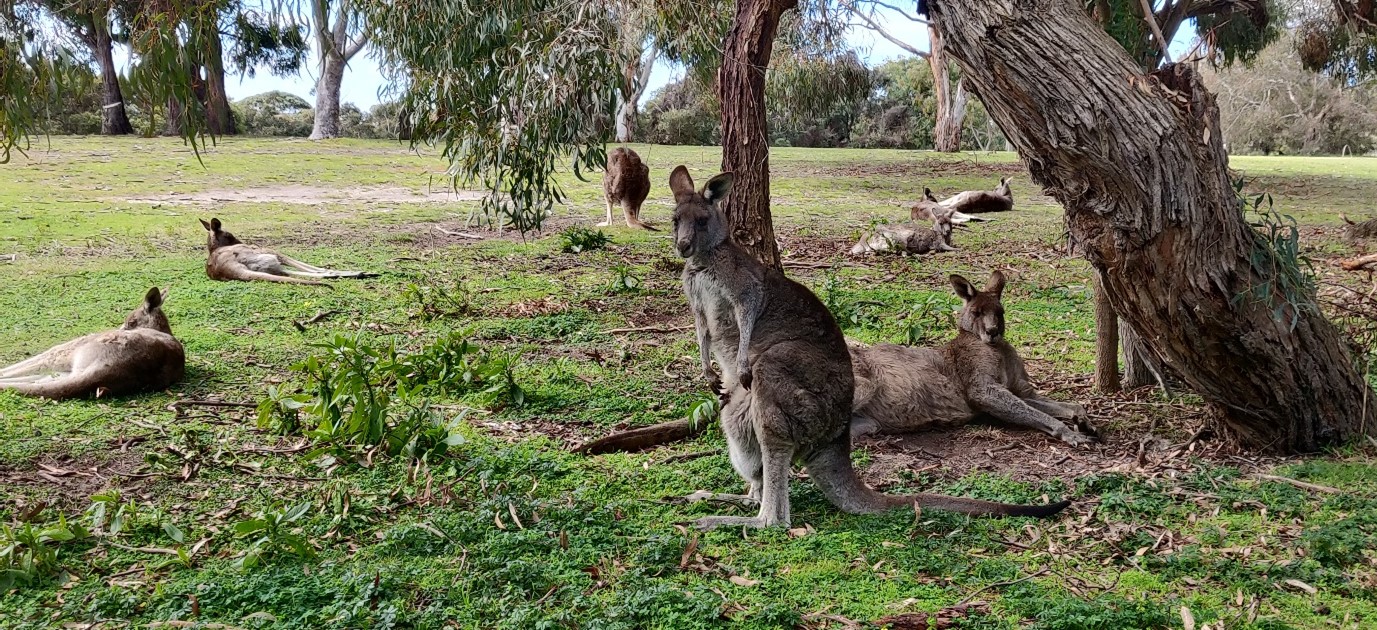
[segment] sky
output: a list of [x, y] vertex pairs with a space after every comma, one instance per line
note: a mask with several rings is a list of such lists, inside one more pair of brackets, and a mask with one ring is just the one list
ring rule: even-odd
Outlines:
[[[355, 104], [365, 111], [388, 97], [383, 93], [388, 85], [369, 49], [365, 49], [349, 63], [341, 88], [341, 101]], [[277, 77], [261, 72], [254, 77], [227, 76], [227, 91], [230, 97], [236, 100], [268, 91], [277, 90], [294, 94], [314, 104], [313, 88], [318, 70], [313, 55], [301, 74], [289, 77]], [[891, 59], [912, 56], [905, 51], [861, 26], [853, 26], [847, 32], [847, 41], [858, 50], [863, 60], [869, 65], [874, 66]], [[876, 14], [877, 20], [893, 35], [921, 50], [927, 50], [926, 28], [886, 9]], [[646, 95], [682, 76], [682, 70], [663, 62], [655, 64]], [[128, 58], [118, 58], [116, 63], [124, 67]]]

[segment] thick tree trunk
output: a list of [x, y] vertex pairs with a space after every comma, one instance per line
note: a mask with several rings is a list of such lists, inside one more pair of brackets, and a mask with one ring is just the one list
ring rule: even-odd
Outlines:
[[1295, 265], [1282, 259], [1245, 221], [1231, 181], [1215, 102], [1189, 65], [1174, 64], [1146, 76], [1116, 42], [1073, 0], [926, 0], [927, 10], [951, 54], [1027, 163], [1032, 178], [1066, 207], [1069, 233], [1102, 276], [1113, 309], [1141, 335], [1150, 352], [1217, 408], [1225, 426], [1244, 446], [1281, 451], [1308, 451], [1377, 431], [1377, 414], [1367, 402], [1371, 394], [1331, 323], [1311, 308], [1313, 298], [1283, 282], [1278, 274]]
[[1095, 384], [1097, 391], [1104, 393], [1120, 392], [1121, 385], [1118, 367], [1119, 336], [1118, 319], [1101, 284], [1098, 272], [1092, 272], [1092, 282], [1096, 331]]
[[1152, 366], [1148, 351], [1141, 338], [1128, 323], [1122, 320], [1116, 320], [1119, 337], [1123, 352], [1124, 364], [1123, 376], [1121, 383], [1124, 388], [1132, 389], [1157, 384], [1165, 385], [1165, 380], [1159, 381], [1159, 376]]
[[167, 102], [167, 106], [166, 117], [164, 123], [163, 135], [172, 136], [180, 136], [184, 127], [185, 108], [182, 103], [175, 98], [170, 97]]
[[797, 0], [737, 0], [734, 19], [724, 44], [722, 65], [718, 78], [718, 94], [721, 105], [723, 170], [734, 172], [734, 182], [724, 207], [734, 240], [768, 266], [779, 268], [781, 264], [770, 214], [768, 144], [765, 99], [765, 75], [781, 15], [797, 5]]
[[309, 139], [313, 140], [335, 138], [340, 136], [340, 93], [346, 62], [339, 54], [329, 53], [325, 56], [323, 70], [316, 84], [316, 102], [313, 129]]
[[207, 131], [216, 136], [237, 134], [237, 132], [226, 90], [224, 65], [221, 41], [217, 31], [212, 31], [202, 38], [203, 67], [205, 72], [204, 95], [203, 101], [205, 109]]
[[954, 93], [953, 90], [947, 56], [939, 33], [930, 24], [929, 29], [930, 53], [927, 58], [934, 80], [934, 93], [937, 107], [934, 134], [934, 150], [941, 152], [960, 152], [962, 127], [966, 111], [967, 94], [961, 81], [957, 80]]
[[93, 53], [99, 63], [102, 86], [102, 135], [124, 135], [133, 133], [133, 128], [127, 114], [119, 81], [119, 75], [113, 59], [113, 46], [108, 24], [103, 16], [95, 16], [92, 21], [93, 25], [94, 42]]

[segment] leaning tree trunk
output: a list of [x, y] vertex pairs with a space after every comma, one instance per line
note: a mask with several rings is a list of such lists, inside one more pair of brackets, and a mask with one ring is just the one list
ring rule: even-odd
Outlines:
[[768, 266], [779, 268], [781, 264], [770, 215], [768, 144], [765, 99], [765, 74], [782, 12], [796, 7], [798, 0], [737, 0], [734, 19], [724, 44], [722, 63], [717, 82], [719, 101], [721, 105], [723, 170], [734, 172], [734, 183], [723, 207], [735, 241]]
[[1189, 65], [1175, 64], [1146, 75], [1074, 0], [926, 0], [927, 11], [951, 54], [1027, 163], [1032, 178], [1066, 207], [1069, 232], [1104, 279], [1105, 290], [1115, 311], [1142, 336], [1149, 351], [1217, 409], [1224, 424], [1243, 445], [1273, 450], [1308, 451], [1377, 430], [1377, 415], [1368, 403], [1369, 391], [1333, 325], [1314, 309], [1312, 296], [1284, 281], [1279, 273], [1300, 272], [1246, 223], [1231, 182], [1215, 101]]
[[325, 54], [323, 71], [317, 82], [313, 130], [309, 138], [313, 140], [335, 138], [340, 137], [340, 93], [346, 62], [338, 53], [332, 51]]
[[936, 104], [936, 123], [934, 129], [934, 150], [941, 152], [960, 152], [961, 135], [968, 97], [961, 80], [957, 80], [954, 93], [953, 90], [947, 56], [939, 33], [929, 24], [930, 53], [927, 58], [934, 80], [934, 93]]
[[204, 103], [207, 129], [213, 135], [231, 135], [237, 132], [226, 89], [223, 51], [218, 31], [212, 31], [203, 38], [203, 64], [205, 75]]
[[100, 66], [100, 75], [102, 83], [102, 135], [124, 135], [133, 133], [133, 127], [128, 117], [119, 80], [119, 75], [113, 59], [113, 44], [108, 24], [101, 15], [92, 19], [94, 40], [93, 52]]

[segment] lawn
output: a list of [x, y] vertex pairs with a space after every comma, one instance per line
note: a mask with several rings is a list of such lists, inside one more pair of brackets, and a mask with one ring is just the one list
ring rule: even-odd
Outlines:
[[[854, 340], [939, 344], [953, 336], [951, 272], [983, 280], [995, 267], [1008, 271], [1008, 334], [1049, 396], [1084, 403], [1106, 439], [1079, 450], [1035, 432], [986, 425], [861, 442], [854, 457], [867, 482], [889, 491], [933, 491], [1012, 502], [1075, 501], [1067, 513], [1052, 519], [979, 519], [931, 511], [855, 517], [837, 512], [801, 477], [792, 484], [793, 530], [693, 532], [680, 524], [724, 508], [668, 500], [697, 490], [740, 491], [719, 430], [643, 453], [585, 457], [571, 448], [616, 429], [679, 419], [708, 409], [676, 257], [664, 234], [609, 227], [610, 245], [581, 253], [564, 252], [561, 231], [602, 219], [600, 184], [565, 178], [569, 199], [540, 234], [522, 235], [471, 222], [474, 194], [449, 190], [442, 159], [392, 142], [226, 139], [197, 155], [174, 139], [51, 138], [0, 168], [0, 364], [9, 364], [80, 334], [116, 327], [151, 285], [169, 289], [166, 311], [189, 356], [186, 380], [158, 394], [55, 403], [0, 393], [0, 627], [414, 628], [850, 628], [929, 621], [964, 628], [1361, 628], [1377, 626], [1377, 447], [1363, 443], [1303, 460], [1237, 453], [1200, 432], [1207, 410], [1188, 394], [1143, 389], [1105, 397], [1092, 392], [1093, 320], [1086, 263], [1066, 252], [1061, 208], [1032, 184], [1013, 153], [945, 155], [906, 151], [776, 149], [772, 156], [773, 212], [788, 273], [816, 291]], [[1297, 223], [1320, 282], [1364, 287], [1368, 279], [1338, 270], [1336, 260], [1362, 249], [1340, 238], [1340, 213], [1363, 218], [1377, 194], [1377, 158], [1242, 157], [1233, 164]], [[959, 252], [919, 258], [857, 259], [843, 254], [871, 222], [902, 219], [925, 185], [941, 195], [993, 185], [1014, 174], [1015, 212], [955, 233]], [[215, 282], [205, 277], [204, 219], [216, 216], [238, 237], [326, 267], [375, 271], [380, 276], [319, 287]], [[379, 360], [356, 371], [389, 393], [390, 414], [411, 427], [375, 448], [328, 430], [306, 404], [349, 368], [331, 358], [368, 356]], [[644, 219], [667, 228], [669, 169], [686, 163], [700, 183], [717, 170], [717, 148], [636, 146], [653, 171]], [[1319, 485], [1315, 491], [1260, 474]]]

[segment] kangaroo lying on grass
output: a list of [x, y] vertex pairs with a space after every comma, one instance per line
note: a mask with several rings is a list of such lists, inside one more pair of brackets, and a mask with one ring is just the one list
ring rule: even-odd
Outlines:
[[892, 251], [913, 254], [924, 254], [938, 252], [957, 251], [952, 244], [953, 225], [950, 211], [937, 210], [933, 219], [931, 228], [922, 228], [913, 224], [877, 225], [871, 233], [864, 235], [850, 251], [855, 255]]
[[[761, 263], [730, 239], [725, 217], [717, 205], [729, 192], [732, 174], [717, 174], [698, 192], [686, 168], [679, 165], [669, 179], [677, 206], [673, 216], [673, 236], [679, 254], [686, 259], [682, 280], [694, 316], [704, 376], [726, 399], [720, 416], [734, 469], [748, 482], [748, 496], [696, 493], [689, 498], [760, 504], [757, 517], [708, 516], [694, 522], [701, 530], [727, 526], [766, 527], [790, 523], [788, 487], [791, 463], [797, 458], [829, 501], [847, 513], [873, 513], [916, 505], [971, 514], [1051, 516], [1068, 506], [1067, 501], [1046, 505], [1013, 505], [931, 494], [900, 496], [881, 494], [862, 483], [851, 464], [850, 425], [854, 385], [850, 357], [843, 334], [825, 306], [808, 289]], [[721, 381], [710, 364], [715, 356], [725, 376]]]
[[[855, 382], [855, 403], [851, 431], [853, 438], [873, 432], [899, 433], [963, 425], [982, 414], [1010, 423], [1035, 428], [1073, 445], [1087, 444], [1095, 433], [1081, 404], [1057, 402], [1039, 395], [1030, 383], [1024, 366], [1015, 349], [1004, 339], [1005, 321], [1001, 299], [1006, 277], [996, 270], [983, 292], [959, 275], [952, 275], [949, 280], [964, 303], [960, 313], [958, 337], [941, 348], [918, 348], [886, 344], [866, 347], [854, 343], [851, 348]], [[1081, 432], [1074, 431], [1067, 423], [1075, 425]]]
[[[1012, 178], [1000, 178], [1000, 184], [992, 191], [965, 191], [938, 203], [943, 206], [963, 214], [972, 214], [1011, 211], [1013, 207], [1013, 199], [1009, 184]], [[929, 193], [925, 188], [925, 194]]]
[[331, 278], [363, 278], [377, 276], [370, 273], [354, 271], [342, 271], [320, 268], [275, 252], [255, 246], [244, 244], [229, 232], [223, 230], [219, 218], [213, 218], [210, 222], [199, 220], [208, 232], [207, 245], [209, 254], [206, 266], [207, 275], [214, 280], [266, 281], [326, 286], [330, 285], [310, 279]]
[[155, 287], [148, 291], [141, 306], [129, 314], [119, 329], [90, 334], [57, 346], [25, 361], [0, 369], [0, 389], [9, 389], [25, 395], [62, 399], [91, 395], [98, 397], [164, 389], [183, 378], [185, 359], [183, 345], [172, 336], [169, 322], [160, 308], [166, 296]]
[[945, 213], [951, 224], [962, 224], [972, 221], [987, 221], [988, 219], [959, 212], [942, 205], [935, 197], [930, 189], [925, 187], [923, 200], [906, 205], [910, 212], [910, 216], [913, 221], [932, 221]]
[[639, 217], [642, 205], [647, 197], [650, 189], [649, 169], [633, 150], [620, 146], [609, 153], [607, 167], [603, 180], [607, 215], [605, 221], [598, 224], [600, 226], [610, 226], [612, 222], [613, 205], [618, 204], [622, 209], [627, 227], [639, 227], [653, 231], [657, 229], [641, 221]]

